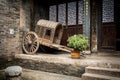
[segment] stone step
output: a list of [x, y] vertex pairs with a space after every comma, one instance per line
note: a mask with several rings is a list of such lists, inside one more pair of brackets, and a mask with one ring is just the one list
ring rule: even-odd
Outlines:
[[120, 69], [116, 69], [108, 68], [94, 67], [86, 67], [86, 71], [84, 72], [88, 73], [97, 74], [109, 76], [116, 77], [120, 77]]
[[[116, 69], [120, 69], [120, 62], [116, 60], [100, 60], [100, 62], [96, 62], [96, 65], [91, 65], [94, 67], [98, 67], [107, 68], [111, 68], [114, 69], [112, 68]], [[91, 66], [90, 64], [89, 66]]]
[[101, 75], [88, 73], [84, 73], [82, 77], [82, 80], [120, 80], [120, 78], [108, 76]]
[[[31, 70], [31, 69], [26, 69], [24, 68], [24, 69], [22, 69], [21, 80], [81, 80], [81, 78], [80, 77], [68, 76], [67, 75], [62, 75], [62, 74], [55, 74], [55, 73], [43, 72], [43, 71], [38, 71], [38, 70]], [[0, 70], [0, 80], [7, 80], [5, 79], [5, 73], [4, 70]], [[16, 79], [13, 79], [13, 80], [16, 80]], [[12, 80], [12, 79], [9, 79]], [[18, 80], [18, 79], [17, 80]]]
[[81, 80], [81, 78], [77, 77], [64, 75], [52, 73], [40, 71], [32, 70], [28, 69], [24, 69], [22, 74], [22, 78], [26, 80]]
[[90, 58], [88, 59], [84, 57], [83, 57], [79, 59], [73, 59], [70, 57], [70, 53], [65, 53], [67, 54], [62, 53], [58, 54], [50, 54], [40, 53], [36, 55], [17, 54], [16, 53], [15, 58], [14, 62], [16, 62], [13, 64], [19, 65], [25, 68], [36, 70], [44, 71], [46, 72], [50, 72], [54, 73], [67, 75], [72, 76], [81, 77], [82, 75], [85, 71], [85, 67], [90, 66], [97, 67], [95, 66], [106, 68], [113, 68], [120, 69], [120, 65], [119, 61], [115, 59], [113, 60], [112, 61], [107, 59], [106, 61], [106, 58], [104, 59], [99, 58], [99, 59], [95, 57], [95, 58], [90, 59]]
[[54, 56], [44, 54], [42, 55], [28, 55], [20, 54], [22, 55], [17, 55], [15, 60], [14, 60], [16, 65], [19, 65], [23, 67], [24, 68], [35, 70], [38, 70], [48, 72], [67, 75], [72, 76], [79, 77], [83, 76], [82, 75], [85, 71], [85, 66], [83, 66], [75, 64], [76, 59], [74, 60], [70, 58], [65, 58], [64, 56], [62, 57], [57, 56], [53, 55]]

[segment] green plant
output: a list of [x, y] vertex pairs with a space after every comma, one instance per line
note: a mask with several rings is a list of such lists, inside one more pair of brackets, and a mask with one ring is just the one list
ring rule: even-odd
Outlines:
[[78, 35], [74, 35], [69, 37], [68, 36], [67, 43], [68, 41], [67, 46], [75, 49], [81, 51], [85, 50], [88, 46], [88, 39], [85, 35], [79, 34]]

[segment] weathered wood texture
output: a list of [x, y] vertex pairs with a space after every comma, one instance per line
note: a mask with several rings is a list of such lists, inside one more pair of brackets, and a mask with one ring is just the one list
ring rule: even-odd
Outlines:
[[73, 35], [76, 34], [82, 34], [83, 33], [83, 29], [82, 25], [73, 25], [69, 26], [66, 26], [68, 27], [64, 26], [63, 34], [61, 42], [61, 46], [62, 45], [66, 46], [67, 45], [67, 41], [68, 37]]
[[39, 44], [42, 45], [52, 48], [60, 50], [69, 51], [67, 47], [63, 46], [60, 46], [60, 44], [63, 32], [63, 27], [61, 23], [57, 22], [50, 21], [41, 19], [41, 21], [40, 19], [37, 23], [37, 26], [35, 30], [35, 32], [29, 32], [24, 36], [23, 41], [23, 49], [26, 53], [30, 54], [34, 54], [38, 49], [39, 48]]
[[116, 43], [116, 28], [114, 24], [115, 23], [103, 23], [102, 26], [102, 33], [101, 40], [102, 44], [101, 42], [101, 48], [106, 49], [106, 48], [109, 49], [115, 49]]

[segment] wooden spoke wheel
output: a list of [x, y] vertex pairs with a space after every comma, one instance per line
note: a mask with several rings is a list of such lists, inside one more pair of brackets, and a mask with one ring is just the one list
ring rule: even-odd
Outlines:
[[37, 51], [39, 47], [39, 43], [37, 34], [34, 32], [28, 32], [23, 38], [23, 49], [25, 52], [25, 53], [29, 54], [33, 54], [37, 52], [35, 51]]

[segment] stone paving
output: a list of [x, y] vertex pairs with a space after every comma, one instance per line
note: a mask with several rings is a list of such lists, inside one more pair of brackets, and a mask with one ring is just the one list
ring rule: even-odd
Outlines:
[[27, 78], [29, 80], [81, 80], [81, 78], [77, 77], [70, 76], [58, 74], [46, 72], [38, 71], [34, 70], [24, 69], [23, 72], [22, 77]]
[[[21, 80], [81, 80], [81, 78], [79, 77], [70, 76], [59, 74], [52, 73], [46, 72], [35, 70], [26, 69], [24, 68], [21, 76]], [[5, 80], [4, 70], [0, 70], [0, 80]]]

